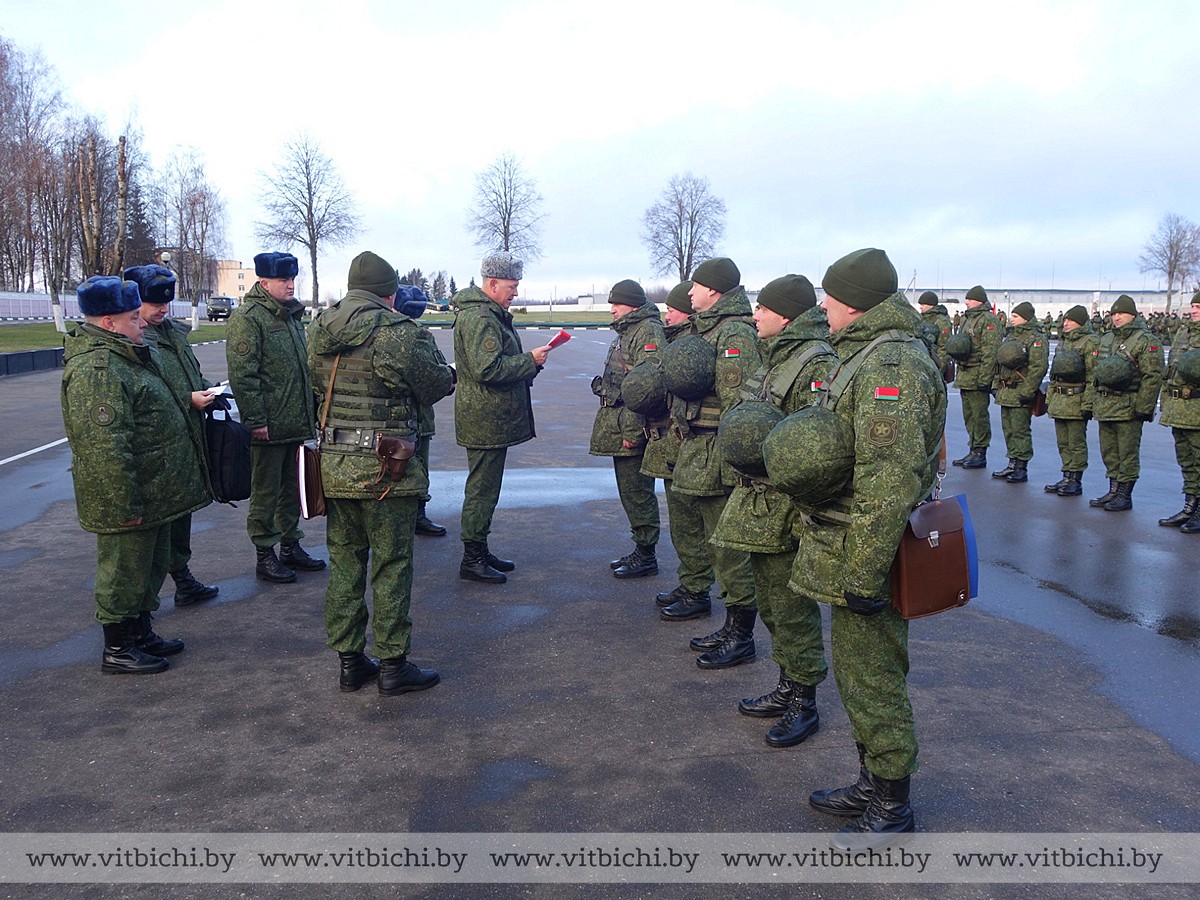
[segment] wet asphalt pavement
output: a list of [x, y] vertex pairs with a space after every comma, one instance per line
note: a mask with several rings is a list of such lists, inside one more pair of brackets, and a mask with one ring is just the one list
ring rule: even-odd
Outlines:
[[[855, 753], [831, 677], [818, 691], [822, 730], [799, 748], [773, 751], [761, 739], [769, 723], [737, 715], [736, 700], [771, 688], [777, 674], [761, 624], [757, 662], [716, 673], [696, 669], [686, 641], [720, 622], [660, 623], [652, 595], [674, 586], [674, 555], [664, 533], [658, 577], [618, 582], [607, 561], [632, 549], [608, 460], [586, 455], [594, 404], [587, 383], [600, 370], [611, 331], [577, 330], [534, 383], [538, 439], [513, 449], [490, 545], [519, 566], [503, 587], [459, 581], [457, 521], [466, 454], [453, 441], [452, 399], [439, 405], [430, 516], [450, 527], [450, 537], [417, 539], [413, 661], [441, 670], [438, 688], [398, 698], [337, 692], [337, 659], [322, 641], [323, 572], [288, 586], [256, 582], [242, 509], [214, 505], [195, 515], [193, 572], [222, 589], [215, 602], [175, 610], [166, 589], [157, 631], [188, 641], [165, 674], [140, 678], [100, 677], [100, 630], [91, 617], [95, 543], [76, 523], [65, 443], [0, 467], [0, 572], [5, 584], [0, 652], [0, 826], [8, 832], [828, 832], [839, 824], [807, 808], [807, 793], [854, 778]], [[931, 832], [1200, 832], [1200, 739], [1195, 700], [1200, 684], [1200, 602], [1194, 582], [1200, 539], [1155, 525], [1180, 506], [1180, 484], [1168, 428], [1148, 424], [1132, 513], [1088, 509], [1086, 500], [1107, 488], [1093, 427], [1084, 498], [1060, 498], [1041, 491], [1060, 472], [1049, 418], [1035, 420], [1030, 483], [1010, 486], [987, 475], [1003, 465], [1003, 442], [995, 409], [989, 471], [949, 471], [944, 493], [967, 493], [979, 537], [982, 595], [965, 608], [912, 624], [910, 684], [922, 754], [912, 793], [920, 829]], [[1149, 888], [1021, 886], [441, 886], [197, 885], [169, 890], [179, 897], [760, 897], [1196, 896], [1192, 885]], [[57, 371], [0, 380], [0, 460], [61, 439]], [[160, 897], [162, 886], [0, 886], [0, 897]], [[966, 452], [957, 394], [952, 390], [947, 432], [951, 456]], [[224, 377], [224, 346], [198, 348], [206, 375]], [[315, 519], [303, 544], [322, 556], [325, 523]], [[526, 347], [545, 341], [545, 331], [524, 334]], [[450, 331], [437, 336], [449, 356]]]

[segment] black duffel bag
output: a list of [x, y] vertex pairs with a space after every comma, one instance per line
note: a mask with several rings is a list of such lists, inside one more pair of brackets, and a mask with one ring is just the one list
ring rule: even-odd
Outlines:
[[249, 499], [251, 492], [251, 432], [247, 427], [230, 416], [230, 405], [224, 398], [218, 397], [205, 413], [205, 432], [209, 469], [209, 476], [214, 499], [223, 503]]

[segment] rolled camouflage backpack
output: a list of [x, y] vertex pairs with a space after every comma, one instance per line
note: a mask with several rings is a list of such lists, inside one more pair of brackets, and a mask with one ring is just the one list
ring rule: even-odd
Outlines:
[[667, 392], [660, 366], [654, 361], [646, 360], [633, 367], [625, 375], [621, 385], [621, 396], [627, 408], [638, 414], [652, 418], [662, 418], [668, 414]]
[[1086, 366], [1084, 356], [1078, 351], [1071, 348], [1060, 348], [1056, 351], [1050, 371], [1050, 377], [1055, 380], [1065, 382], [1082, 382], [1086, 374]]
[[1121, 392], [1129, 390], [1134, 383], [1136, 376], [1136, 371], [1132, 362], [1124, 356], [1116, 354], [1112, 354], [1101, 359], [1097, 362], [1094, 371], [1094, 378], [1097, 386], [1110, 391]]
[[960, 332], [949, 337], [945, 345], [945, 350], [950, 357], [960, 362], [965, 362], [971, 357], [973, 350], [973, 340], [970, 334], [965, 332]]
[[1006, 369], [1018, 370], [1026, 367], [1028, 358], [1027, 348], [1019, 340], [1005, 339], [999, 346], [996, 357], [998, 364]]
[[1176, 375], [1186, 385], [1193, 387], [1200, 387], [1200, 349], [1192, 349], [1181, 353], [1174, 365]]
[[750, 477], [761, 477], [767, 474], [763, 454], [764, 441], [775, 426], [784, 419], [783, 413], [768, 400], [744, 400], [722, 416], [718, 430], [717, 441], [723, 459], [740, 472]]
[[776, 488], [792, 496], [801, 506], [814, 509], [837, 497], [853, 475], [854, 461], [854, 437], [852, 431], [833, 410], [810, 406], [789, 415], [770, 432], [764, 442], [763, 455], [767, 473]]
[[668, 345], [661, 355], [664, 385], [671, 394], [689, 401], [701, 399], [713, 391], [715, 375], [716, 357], [715, 347], [699, 335], [688, 335], [678, 339]]

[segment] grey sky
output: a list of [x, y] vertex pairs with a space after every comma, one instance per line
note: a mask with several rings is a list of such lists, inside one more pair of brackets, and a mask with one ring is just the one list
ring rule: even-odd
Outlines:
[[230, 254], [247, 262], [260, 249], [253, 236], [259, 173], [279, 160], [281, 144], [304, 127], [334, 159], [357, 198], [366, 229], [355, 245], [323, 253], [323, 293], [340, 293], [349, 258], [371, 248], [401, 268], [445, 269], [464, 286], [479, 266], [465, 222], [476, 174], [504, 151], [520, 156], [545, 199], [544, 258], [526, 268], [523, 294], [540, 299], [603, 290], [625, 276], [669, 287], [674, 278], [652, 274], [640, 238], [641, 216], [673, 175], [688, 171], [706, 177], [730, 213], [721, 251], [737, 260], [749, 289], [791, 270], [818, 280], [830, 261], [859, 246], [880, 246], [921, 287], [1155, 288], [1158, 280], [1138, 273], [1137, 257], [1162, 215], [1170, 211], [1200, 221], [1197, 37], [1200, 33], [1200, 5], [1189, 3], [908, 3], [666, 2], [624, 0], [581, 6], [550, 2], [309, 2], [305, 0], [196, 0], [155, 18], [138, 2], [10, 3], [0, 19], [0, 33], [26, 50], [41, 49], [75, 104], [102, 117], [114, 135], [131, 119], [142, 131], [151, 160], [160, 165], [175, 146], [197, 147], [228, 205]]

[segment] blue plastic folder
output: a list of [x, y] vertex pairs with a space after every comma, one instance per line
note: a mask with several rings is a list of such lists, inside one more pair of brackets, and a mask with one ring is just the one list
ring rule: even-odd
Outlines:
[[976, 534], [969, 510], [966, 495], [959, 494], [954, 496], [962, 510], [964, 518], [964, 533], [967, 549], [969, 576], [969, 598], [976, 598], [978, 594], [979, 571]]

